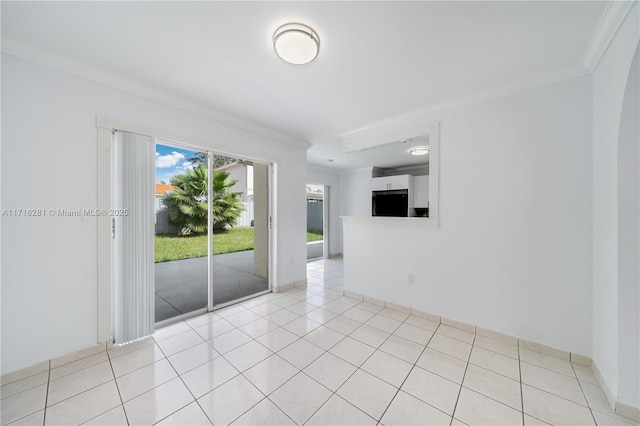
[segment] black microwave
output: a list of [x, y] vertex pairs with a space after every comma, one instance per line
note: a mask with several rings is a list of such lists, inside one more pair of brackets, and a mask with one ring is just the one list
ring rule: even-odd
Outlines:
[[408, 189], [404, 189], [400, 190], [372, 191], [372, 216], [403, 217], [408, 217]]

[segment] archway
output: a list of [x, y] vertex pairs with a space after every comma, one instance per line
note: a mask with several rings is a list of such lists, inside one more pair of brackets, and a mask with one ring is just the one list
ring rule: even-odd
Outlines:
[[623, 412], [627, 406], [640, 407], [640, 269], [638, 262], [640, 255], [640, 123], [638, 119], [640, 115], [640, 44], [638, 44], [629, 70], [621, 113], [618, 144], [617, 176], [618, 184], [617, 205], [618, 217], [618, 381], [618, 400], [615, 411]]

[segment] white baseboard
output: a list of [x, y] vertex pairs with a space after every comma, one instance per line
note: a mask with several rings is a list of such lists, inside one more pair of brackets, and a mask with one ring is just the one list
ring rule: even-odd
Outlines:
[[616, 413], [622, 416], [640, 423], [640, 407], [635, 407], [632, 405], [627, 404], [621, 401], [616, 401]]
[[592, 361], [590, 357], [561, 350], [542, 344], [491, 330], [467, 323], [462, 322], [417, 310], [413, 308], [374, 298], [361, 294], [345, 290], [343, 292], [344, 296], [360, 300], [404, 312], [409, 312], [413, 315], [424, 318], [456, 328], [473, 333], [516, 344], [525, 349], [568, 361], [585, 366], [592, 366]]
[[49, 370], [51, 361], [47, 360], [22, 369], [5, 374], [1, 376], [0, 380], [0, 384], [3, 386], [10, 383], [21, 380], [28, 377], [44, 372]]
[[3, 385], [17, 381], [49, 370], [69, 363], [110, 349], [113, 347], [113, 343], [110, 341], [97, 344], [92, 346], [68, 353], [64, 355], [47, 360], [19, 370], [2, 375], [0, 379], [0, 383]]
[[296, 288], [300, 288], [302, 289], [307, 288], [308, 285], [307, 278], [305, 278], [294, 282], [294, 287]]
[[279, 293], [287, 291], [293, 289], [295, 286], [295, 282], [290, 283], [281, 285], [280, 285], [274, 288], [273, 291], [275, 293]]
[[591, 369], [597, 381], [604, 393], [611, 408], [619, 415], [640, 423], [640, 408], [623, 402], [618, 400], [617, 399], [614, 393], [602, 374], [595, 361], [591, 361]]
[[591, 371], [592, 371], [598, 383], [603, 391], [611, 408], [615, 411], [615, 402], [616, 398], [614, 393], [605, 380], [596, 363], [593, 360], [591, 366]]
[[570, 352], [550, 347], [546, 345], [524, 339], [519, 339], [519, 345], [521, 348], [544, 354], [552, 357], [561, 359], [567, 361], [571, 361], [571, 354]]
[[622, 402], [620, 401], [616, 401], [615, 408], [615, 412], [621, 416], [631, 419], [637, 422], [640, 422], [640, 407], [636, 407]]
[[307, 279], [305, 278], [300, 280], [299, 280], [289, 283], [277, 286], [273, 290], [274, 293], [280, 293], [297, 288], [306, 288], [307, 286]]

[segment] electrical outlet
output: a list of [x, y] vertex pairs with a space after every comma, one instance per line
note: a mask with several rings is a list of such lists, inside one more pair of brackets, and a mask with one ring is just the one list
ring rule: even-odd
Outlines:
[[414, 274], [409, 274], [408, 277], [408, 284], [410, 285], [414, 285], [415, 283], [415, 279]]

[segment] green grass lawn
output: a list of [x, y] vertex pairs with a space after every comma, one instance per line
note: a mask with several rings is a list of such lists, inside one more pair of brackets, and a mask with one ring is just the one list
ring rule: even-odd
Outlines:
[[321, 233], [311, 232], [307, 232], [307, 242], [310, 242], [323, 240], [323, 234]]
[[[155, 263], [206, 256], [207, 254], [207, 235], [184, 236], [170, 235], [155, 235]], [[219, 233], [214, 233], [214, 254], [222, 254], [253, 249], [253, 236], [254, 228], [248, 227], [246, 228], [235, 228]], [[307, 233], [307, 241], [316, 241], [324, 239], [321, 234], [311, 233]]]

